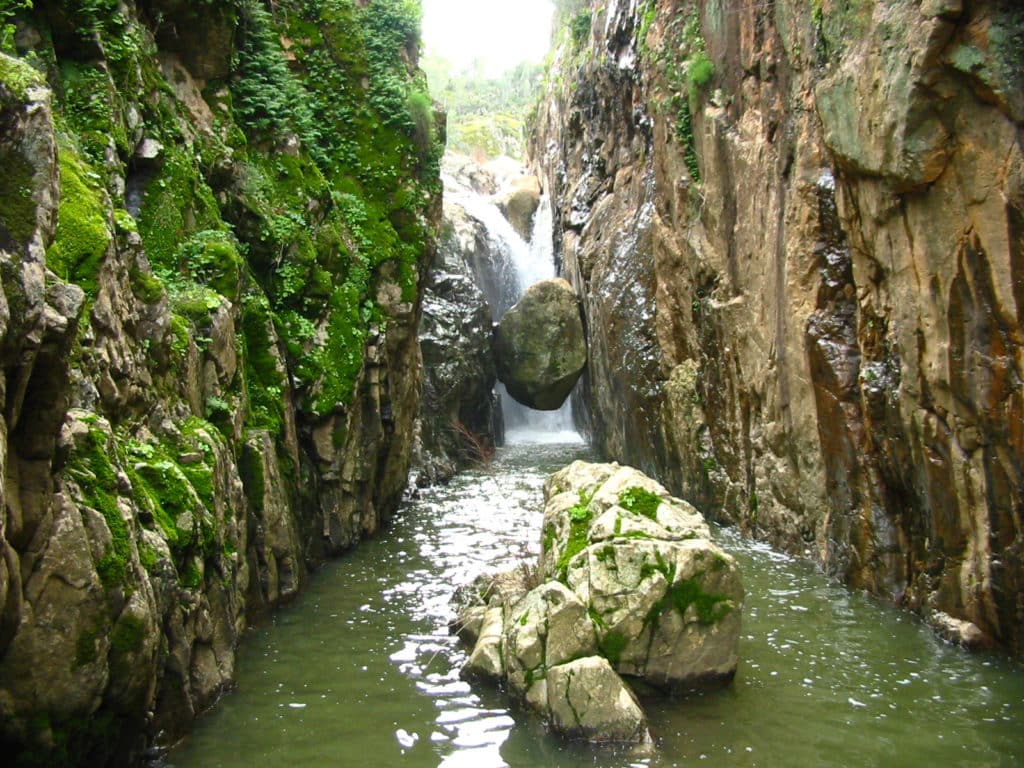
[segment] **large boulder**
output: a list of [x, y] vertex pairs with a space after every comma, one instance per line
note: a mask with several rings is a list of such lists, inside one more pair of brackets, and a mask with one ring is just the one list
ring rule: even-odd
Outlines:
[[551, 279], [536, 283], [527, 290], [520, 301], [502, 318], [496, 333], [496, 359], [499, 379], [505, 384], [510, 395], [524, 405], [540, 410], [558, 410], [569, 395], [586, 365], [587, 353], [579, 302], [571, 286], [564, 279]]
[[735, 560], [710, 541], [710, 529], [696, 510], [635, 469], [614, 464], [592, 464], [578, 461], [551, 476], [546, 484], [542, 550], [532, 589], [523, 576], [525, 569], [478, 580], [457, 592], [458, 618], [452, 627], [474, 646], [463, 675], [505, 683], [516, 701], [542, 714], [554, 732], [591, 741], [644, 743], [649, 740], [645, 718], [623, 678], [643, 680], [648, 686], [669, 691], [729, 681], [736, 672], [743, 590]]
[[614, 465], [595, 465], [578, 461], [552, 476], [547, 483], [540, 577], [561, 579], [582, 600], [598, 628], [600, 648], [619, 673], [639, 678], [656, 687], [675, 689], [729, 680], [736, 673], [743, 590], [736, 561], [710, 541], [710, 532], [702, 517], [690, 504], [670, 496], [662, 486], [633, 468]]

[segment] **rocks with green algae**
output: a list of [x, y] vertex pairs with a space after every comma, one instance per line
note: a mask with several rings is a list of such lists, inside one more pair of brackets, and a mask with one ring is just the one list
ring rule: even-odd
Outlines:
[[[232, 679], [236, 642], [249, 617], [297, 593], [310, 566], [378, 529], [403, 491], [419, 385], [418, 286], [431, 255], [436, 200], [433, 137], [369, 103], [365, 77], [375, 94], [417, 92], [414, 35], [392, 36], [399, 25], [367, 21], [374, 8], [414, 21], [411, 4], [345, 4], [347, 13], [319, 19], [321, 4], [285, 2], [269, 18], [269, 54], [285, 60], [275, 41], [299, 17], [331, 44], [303, 46], [290, 70], [313, 100], [320, 73], [357, 87], [325, 90], [337, 118], [359, 114], [360, 127], [325, 120], [313, 144], [262, 134], [232, 104], [237, 49], [245, 32], [236, 25], [236, 4], [138, 3], [38, 4], [18, 16], [23, 59], [0, 58], [0, 161], [13, 183], [0, 198], [0, 332], [4, 369], [0, 500], [10, 512], [0, 519], [0, 736], [15, 760], [47, 764], [131, 765], [156, 738], [175, 739]], [[51, 670], [25, 662], [27, 649], [73, 671], [54, 676], [58, 696], [68, 675], [86, 682], [63, 702], [33, 696]], [[56, 640], [59, 612], [48, 598], [66, 574], [76, 592], [65, 614], [75, 631], [64, 645]], [[30, 580], [39, 557], [65, 551], [70, 563], [53, 561]], [[27, 61], [44, 62], [56, 95], [52, 107], [44, 79]], [[207, 51], [191, 50], [201, 40], [215, 41]]]
[[622, 679], [635, 678], [656, 689], [674, 691], [726, 683], [735, 675], [744, 592], [735, 560], [711, 542], [709, 528], [698, 512], [637, 470], [615, 464], [594, 464], [578, 461], [548, 478], [541, 555], [532, 590], [521, 570], [478, 581], [458, 593], [458, 619], [453, 629], [484, 622], [481, 631], [464, 633], [475, 646], [464, 673], [506, 684], [516, 701], [544, 715], [555, 732], [592, 741], [624, 741], [641, 744], [649, 741], [645, 717]]

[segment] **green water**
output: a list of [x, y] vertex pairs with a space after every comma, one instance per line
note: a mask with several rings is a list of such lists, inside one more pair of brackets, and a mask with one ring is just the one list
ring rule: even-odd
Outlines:
[[321, 570], [301, 597], [245, 639], [237, 662], [238, 684], [166, 759], [173, 768], [283, 766], [377, 766], [482, 768], [668, 766], [703, 764], [721, 766], [927, 766], [1024, 766], [1024, 669], [998, 659], [971, 655], [943, 644], [909, 615], [831, 585], [809, 565], [719, 530], [717, 539], [741, 561], [747, 593], [738, 674], [731, 688], [687, 699], [645, 703], [658, 746], [650, 755], [601, 751], [547, 737], [537, 720], [509, 710], [501, 692], [471, 688], [457, 677], [466, 653], [446, 631], [451, 591], [480, 572], [510, 565], [539, 549], [541, 486], [547, 473], [587, 453], [581, 445], [519, 445], [504, 450], [489, 470], [464, 474], [445, 487], [426, 490], [407, 504], [385, 534]]

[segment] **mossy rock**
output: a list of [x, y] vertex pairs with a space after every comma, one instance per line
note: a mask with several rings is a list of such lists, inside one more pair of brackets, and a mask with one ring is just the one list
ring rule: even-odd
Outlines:
[[46, 253], [47, 267], [64, 280], [78, 284], [88, 296], [95, 296], [98, 288], [98, 274], [111, 246], [112, 237], [107, 216], [108, 206], [97, 175], [78, 155], [70, 144], [62, 143], [59, 148], [59, 160], [61, 195], [55, 238]]

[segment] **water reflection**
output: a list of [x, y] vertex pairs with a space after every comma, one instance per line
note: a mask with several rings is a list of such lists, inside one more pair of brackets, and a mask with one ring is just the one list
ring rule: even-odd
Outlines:
[[649, 756], [599, 751], [549, 738], [535, 719], [510, 711], [499, 691], [473, 690], [457, 676], [467, 654], [447, 632], [451, 591], [480, 572], [510, 566], [539, 549], [541, 488], [547, 473], [586, 453], [584, 446], [530, 445], [504, 449], [490, 470], [461, 475], [447, 487], [428, 489], [407, 505], [387, 534], [324, 568], [300, 599], [247, 639], [238, 659], [238, 686], [169, 758], [170, 766], [252, 767], [272, 760], [284, 765], [360, 766], [364, 764], [470, 768], [577, 766], [666, 768], [706, 761], [728, 766], [1018, 766], [1024, 763], [1024, 678], [1019, 667], [994, 659], [969, 655], [939, 643], [915, 618], [829, 584], [808, 565], [722, 530], [718, 536], [741, 563], [748, 594], [737, 678], [731, 688], [674, 701], [646, 701], [659, 749]]

